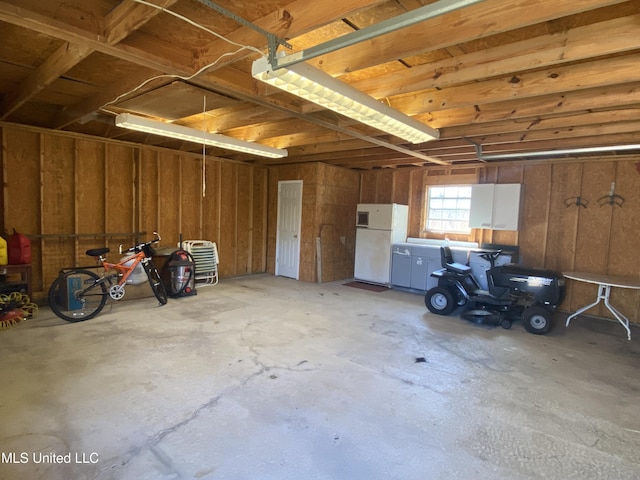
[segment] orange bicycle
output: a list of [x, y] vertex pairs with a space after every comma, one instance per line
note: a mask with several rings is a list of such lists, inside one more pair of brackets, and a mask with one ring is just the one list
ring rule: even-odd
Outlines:
[[[84, 321], [93, 318], [101, 312], [109, 297], [115, 300], [120, 300], [125, 296], [125, 284], [138, 284], [148, 281], [155, 296], [162, 306], [167, 303], [167, 295], [159, 274], [152, 261], [154, 251], [151, 244], [158, 243], [161, 239], [157, 232], [153, 233], [157, 237], [148, 242], [138, 244], [124, 251], [120, 245], [119, 254], [129, 254], [118, 263], [108, 263], [105, 256], [109, 252], [109, 248], [100, 248], [87, 250], [86, 254], [96, 258], [98, 265], [94, 267], [82, 267], [62, 269], [50, 288], [48, 294], [49, 306], [56, 315], [65, 320], [72, 322]], [[100, 267], [104, 269], [101, 276], [87, 269]]]

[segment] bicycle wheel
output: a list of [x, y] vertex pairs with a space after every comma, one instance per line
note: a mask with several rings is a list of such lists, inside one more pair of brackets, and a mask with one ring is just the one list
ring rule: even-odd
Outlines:
[[76, 322], [88, 320], [98, 315], [105, 305], [108, 294], [106, 285], [102, 282], [98, 283], [102, 278], [95, 273], [87, 270], [72, 270], [58, 276], [51, 286], [48, 293], [48, 302], [51, 309], [57, 316], [67, 321]]
[[156, 298], [157, 298], [161, 305], [165, 305], [168, 300], [166, 291], [163, 284], [160, 276], [156, 268], [150, 259], [148, 262], [143, 264], [148, 277], [149, 283]]

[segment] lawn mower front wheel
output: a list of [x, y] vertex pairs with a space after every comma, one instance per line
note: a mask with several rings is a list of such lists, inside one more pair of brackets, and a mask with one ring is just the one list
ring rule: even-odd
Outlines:
[[458, 301], [448, 288], [438, 286], [427, 291], [425, 295], [425, 304], [429, 311], [435, 314], [444, 315], [448, 315], [453, 312], [458, 305]]
[[525, 329], [530, 333], [539, 335], [543, 335], [549, 332], [552, 326], [552, 313], [547, 309], [539, 305], [534, 305], [525, 309], [522, 314], [522, 319]]

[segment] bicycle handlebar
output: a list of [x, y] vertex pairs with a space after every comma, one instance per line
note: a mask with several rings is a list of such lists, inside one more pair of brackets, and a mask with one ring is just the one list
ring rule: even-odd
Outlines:
[[120, 244], [119, 251], [120, 254], [132, 252], [130, 253], [136, 253], [143, 250], [143, 248], [151, 246], [154, 243], [158, 243], [161, 239], [160, 235], [154, 231], [153, 234], [157, 237], [147, 242], [137, 244], [130, 248], [122, 251], [122, 244]]

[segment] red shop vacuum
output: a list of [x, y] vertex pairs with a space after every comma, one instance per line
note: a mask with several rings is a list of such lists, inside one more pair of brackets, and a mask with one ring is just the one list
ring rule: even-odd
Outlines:
[[195, 263], [190, 253], [181, 249], [173, 252], [163, 267], [161, 276], [168, 296], [175, 298], [190, 296], [198, 294], [195, 285]]

